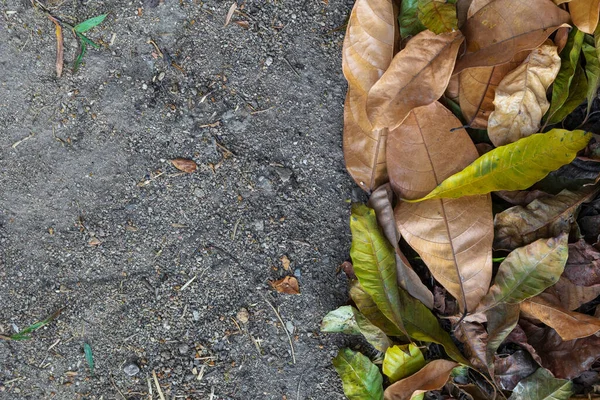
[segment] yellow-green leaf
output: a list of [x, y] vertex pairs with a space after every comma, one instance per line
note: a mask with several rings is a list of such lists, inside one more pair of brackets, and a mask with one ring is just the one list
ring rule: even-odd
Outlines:
[[404, 340], [408, 341], [409, 339], [401, 332], [399, 328], [394, 325], [379, 309], [369, 294], [363, 289], [357, 279], [349, 283], [349, 294], [352, 300], [363, 315], [372, 323], [379, 328], [386, 334], [390, 336], [403, 337]]
[[586, 146], [592, 134], [581, 130], [569, 131], [562, 129], [554, 129], [546, 133], [532, 135], [507, 145], [501, 146], [485, 154], [461, 171], [447, 178], [426, 196], [415, 200], [404, 200], [410, 202], [416, 202], [436, 198], [456, 198], [489, 193], [493, 191], [508, 190], [521, 190], [526, 189], [546, 176], [550, 172], [572, 161], [578, 152]]
[[417, 7], [419, 0], [402, 0], [400, 7], [400, 11], [398, 19], [399, 25], [400, 34], [402, 39], [406, 39], [419, 33], [427, 29], [420, 21], [418, 17], [417, 11]]
[[421, 350], [416, 346], [412, 344], [389, 347], [386, 351], [383, 363], [383, 373], [389, 378], [392, 383], [409, 376], [415, 373], [425, 365], [425, 361]]
[[546, 123], [549, 124], [560, 122], [562, 120], [561, 116], [558, 112], [566, 102], [569, 96], [570, 91], [576, 72], [576, 68], [578, 64], [584, 38], [584, 33], [574, 27], [569, 34], [566, 46], [561, 53], [561, 66], [558, 74], [553, 84], [551, 104], [546, 117]]
[[391, 345], [391, 341], [383, 331], [372, 323], [354, 307], [350, 306], [343, 306], [330, 312], [323, 318], [321, 325], [321, 331], [331, 333], [343, 333], [355, 335], [362, 334], [369, 343], [376, 349], [381, 352], [385, 352]]
[[382, 400], [383, 396], [382, 377], [377, 366], [370, 361], [367, 357], [360, 353], [344, 347], [333, 360], [333, 364], [342, 381], [344, 393], [349, 400], [363, 400], [367, 399], [374, 400]]
[[[600, 86], [600, 50], [593, 45], [584, 41], [582, 49], [586, 61], [585, 72], [588, 81], [587, 96], [587, 104], [586, 117], [590, 113], [593, 102], [597, 95], [598, 90]], [[596, 40], [599, 40], [598, 34], [600, 34], [600, 24], [595, 33]]]
[[456, 9], [456, 5], [452, 2], [445, 0], [418, 0], [417, 9], [417, 15], [420, 22], [428, 29], [437, 34], [458, 30], [458, 22]]

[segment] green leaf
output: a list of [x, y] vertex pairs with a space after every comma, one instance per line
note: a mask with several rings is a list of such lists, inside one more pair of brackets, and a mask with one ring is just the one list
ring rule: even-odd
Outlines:
[[540, 367], [532, 374], [518, 383], [509, 399], [510, 400], [565, 400], [569, 399], [572, 393], [572, 382], [568, 380], [554, 378], [550, 372], [544, 368]]
[[383, 363], [383, 373], [389, 378], [392, 383], [409, 376], [417, 372], [426, 364], [421, 350], [416, 346], [412, 344], [389, 347], [386, 351]]
[[87, 49], [86, 43], [83, 39], [79, 41], [80, 48], [80, 52], [76, 59], [74, 63], [73, 72], [77, 72], [82, 62], [82, 60], [86, 53]]
[[557, 112], [561, 109], [568, 99], [572, 84], [573, 79], [575, 75], [580, 55], [585, 34], [581, 31], [574, 27], [569, 34], [567, 43], [561, 53], [561, 65], [560, 70], [553, 84], [551, 105], [547, 113], [546, 123], [551, 124], [559, 122], [562, 120]]
[[76, 32], [81, 33], [83, 33], [102, 23], [107, 16], [109, 14], [103, 14], [96, 17], [91, 18], [77, 25], [73, 28]]
[[410, 202], [417, 202], [434, 198], [459, 198], [465, 196], [484, 194], [494, 191], [507, 190], [522, 190], [529, 187], [563, 165], [570, 163], [575, 157], [578, 151], [586, 146], [592, 135], [582, 130], [569, 131], [562, 129], [554, 129], [544, 134], [534, 134], [507, 145], [495, 148], [477, 159], [463, 170], [447, 178], [425, 197], [414, 200], [403, 200]]
[[358, 281], [355, 280], [349, 283], [349, 294], [352, 300], [363, 315], [372, 323], [379, 328], [385, 333], [390, 336], [397, 336], [402, 338], [407, 341], [409, 340], [392, 322], [383, 315], [369, 294], [365, 292]]
[[486, 347], [486, 364], [491, 375], [494, 376], [494, 356], [497, 350], [506, 337], [511, 333], [517, 324], [519, 319], [520, 311], [519, 305], [513, 304], [501, 303], [486, 312], [487, 322], [488, 341]]
[[540, 239], [524, 247], [519, 248], [510, 253], [500, 266], [492, 286], [478, 307], [478, 312], [485, 311], [501, 303], [517, 304], [540, 293], [557, 282], [564, 269], [568, 256], [568, 234], [563, 233], [556, 238], [546, 239]]
[[456, 5], [452, 2], [445, 0], [418, 0], [417, 7], [417, 15], [420, 22], [428, 29], [437, 34], [455, 31], [458, 30], [458, 21], [456, 9]]
[[90, 39], [88, 38], [84, 35], [80, 33], [76, 33], [78, 37], [88, 45], [98, 49], [101, 47], [100, 45], [94, 42]]
[[333, 364], [342, 381], [344, 393], [349, 400], [383, 400], [383, 389], [382, 384], [383, 380], [378, 368], [364, 355], [347, 348], [343, 348], [333, 360]]
[[[584, 41], [582, 49], [586, 62], [585, 69], [585, 73], [587, 77], [588, 84], [587, 95], [587, 104], [586, 117], [590, 113], [593, 101], [597, 96], [597, 93], [600, 86], [600, 50], [593, 45], [592, 45]], [[595, 33], [600, 33], [600, 23]], [[596, 36], [596, 40], [600, 40], [600, 37]]]
[[417, 15], [417, 8], [419, 0], [403, 0], [401, 3], [399, 17], [398, 16], [399, 24], [400, 34], [403, 40], [411, 36], [414, 36], [420, 32], [426, 30], [426, 28], [420, 21]]
[[61, 313], [62, 309], [59, 309], [51, 315], [45, 319], [37, 322], [29, 326], [17, 333], [10, 336], [9, 339], [18, 341], [21, 340], [26, 340], [31, 339], [30, 333], [32, 333], [53, 321], [57, 316]]
[[352, 234], [352, 243], [350, 253], [353, 263], [354, 271], [362, 287], [371, 297], [381, 312], [402, 332], [406, 332], [402, 320], [402, 306], [398, 289], [395, 253], [393, 248], [378, 226], [375, 211], [362, 204], [355, 204], [352, 208], [352, 213], [350, 221], [350, 226]]
[[94, 375], [94, 362], [92, 350], [90, 345], [86, 342], [85, 342], [83, 348], [84, 346], [84, 350], [85, 358], [87, 362], [90, 369], [91, 374]]
[[584, 69], [579, 63], [575, 68], [575, 73], [572, 79], [567, 99], [560, 109], [559, 108], [553, 116], [553, 121], [558, 122], [562, 121], [580, 105], [583, 103], [586, 98], [588, 87], [588, 81]]
[[358, 310], [351, 306], [342, 306], [335, 310], [328, 313], [324, 318], [321, 325], [321, 331], [331, 333], [337, 332], [355, 335], [362, 334], [371, 345], [380, 352], [385, 352], [392, 343], [385, 333], [381, 329], [374, 325], [361, 314]]

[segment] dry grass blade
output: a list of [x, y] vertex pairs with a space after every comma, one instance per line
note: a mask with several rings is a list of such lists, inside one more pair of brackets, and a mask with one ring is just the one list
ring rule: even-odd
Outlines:
[[232, 5], [230, 7], [225, 19], [224, 26], [226, 26], [229, 24], [234, 13], [237, 9], [237, 1], [234, 1]]
[[55, 31], [57, 43], [56, 62], [56, 70], [57, 76], [59, 79], [62, 75], [63, 70], [64, 50], [64, 44], [63, 37], [62, 28], [58, 20], [50, 15], [48, 17], [55, 25]]

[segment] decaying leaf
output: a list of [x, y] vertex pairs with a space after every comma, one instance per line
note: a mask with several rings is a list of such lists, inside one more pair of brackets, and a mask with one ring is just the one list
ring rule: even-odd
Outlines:
[[600, 331], [600, 319], [585, 314], [579, 313], [565, 309], [558, 304], [558, 299], [553, 298], [551, 295], [545, 293], [526, 300], [520, 305], [522, 314], [524, 317], [537, 319], [555, 330], [560, 335], [563, 340], [568, 341], [590, 336]]
[[270, 285], [278, 292], [286, 294], [293, 294], [295, 295], [300, 293], [298, 282], [296, 278], [292, 276], [287, 276], [283, 278], [275, 281], [269, 281]]
[[[600, 296], [600, 285], [588, 286], [577, 286], [563, 275], [556, 284], [548, 288], [545, 292], [550, 294], [558, 299], [563, 307], [568, 310], [574, 310]], [[565, 273], [569, 264], [567, 260], [567, 267], [565, 267]], [[572, 244], [569, 244], [569, 249], [571, 249]], [[568, 257], [571, 258], [571, 252]]]
[[472, 196], [502, 190], [521, 190], [527, 188], [543, 178], [550, 172], [572, 161], [578, 152], [586, 146], [592, 134], [581, 130], [569, 131], [561, 129], [554, 129], [542, 134], [535, 134], [521, 139], [514, 143], [499, 147], [485, 154], [461, 171], [447, 178], [426, 196], [415, 200], [404, 200], [411, 202], [417, 202], [437, 198], [457, 198], [465, 196]]
[[57, 77], [59, 78], [62, 76], [64, 55], [64, 44], [63, 37], [62, 28], [58, 20], [50, 15], [48, 15], [49, 19], [55, 24], [55, 33], [57, 42], [56, 63], [55, 67], [56, 69]]
[[537, 364], [527, 352], [523, 350], [518, 350], [510, 355], [500, 356], [496, 356], [494, 364], [494, 377], [499, 386], [503, 390], [513, 390], [519, 382], [536, 371], [539, 367]]
[[600, 358], [600, 337], [593, 335], [585, 338], [568, 341], [563, 341], [555, 330], [548, 327], [542, 328], [530, 323], [525, 320], [521, 320], [519, 324], [523, 328], [527, 335], [529, 343], [534, 347], [542, 362], [542, 366], [552, 371], [555, 377], [563, 379], [571, 379], [577, 377], [584, 371], [588, 370], [597, 359]]
[[409, 262], [400, 250], [398, 243], [400, 239], [400, 235], [397, 230], [392, 203], [393, 201], [393, 192], [389, 183], [381, 186], [372, 193], [369, 199], [368, 206], [374, 209], [376, 214], [378, 223], [390, 243], [394, 247], [395, 253], [398, 284], [403, 288], [411, 295], [420, 301], [429, 308], [433, 309], [433, 295], [429, 289], [423, 284], [419, 277], [412, 268]]
[[598, 25], [600, 9], [600, 0], [571, 0], [568, 6], [573, 22], [578, 29], [588, 34], [592, 34]]
[[[417, 204], [399, 203], [395, 211], [398, 228], [405, 240], [417, 251], [436, 279], [458, 300], [460, 308], [474, 309], [487, 291], [492, 274], [491, 244], [492, 240], [491, 201], [490, 196], [472, 196], [457, 200], [439, 200]], [[402, 125], [388, 139], [388, 162], [391, 185], [398, 195], [405, 198], [414, 198], [426, 194], [446, 177], [458, 171], [477, 157], [477, 151], [465, 130], [460, 129], [450, 133], [450, 129], [460, 126], [460, 121], [438, 102], [413, 110]]]
[[407, 400], [412, 399], [416, 396], [425, 392], [442, 388], [448, 380], [451, 372], [458, 364], [447, 360], [440, 359], [433, 361], [426, 365], [418, 372], [391, 385], [384, 391], [384, 400]]
[[544, 291], [548, 287], [557, 282], [562, 273], [568, 257], [568, 249], [567, 245], [568, 235], [563, 233], [556, 238], [546, 239], [540, 239], [524, 247], [520, 247], [509, 254], [501, 264], [495, 277], [493, 285], [486, 296], [481, 302], [478, 311], [487, 310], [501, 303], [517, 304]]
[[554, 378], [549, 371], [543, 368], [539, 368], [536, 372], [531, 375], [517, 384], [509, 400], [568, 400], [572, 393], [572, 382], [567, 380]]
[[459, 103], [464, 117], [471, 128], [487, 129], [489, 116], [494, 110], [494, 100], [496, 89], [504, 77], [520, 65], [531, 52], [525, 51], [516, 54], [513, 60], [505, 64], [489, 67], [481, 67], [468, 69], [455, 76], [459, 76], [460, 82]]
[[588, 244], [583, 240], [569, 245], [569, 257], [565, 266], [564, 277], [576, 285], [587, 286], [600, 285], [600, 252], [594, 247]]
[[481, 371], [487, 371], [486, 352], [488, 337], [486, 330], [482, 324], [477, 322], [473, 322], [461, 321], [454, 329], [454, 334], [457, 340], [463, 344], [463, 351], [473, 366]]
[[442, 96], [449, 82], [459, 48], [464, 39], [460, 31], [437, 35], [427, 30], [418, 34], [409, 41], [405, 48], [396, 55], [389, 67], [383, 75], [371, 89], [368, 94], [367, 107], [368, 116], [375, 129], [381, 129], [385, 128], [394, 129], [402, 123], [412, 109], [432, 103]]
[[290, 262], [289, 258], [285, 255], [283, 255], [280, 259], [280, 260], [282, 264], [283, 269], [287, 271], [290, 269]]
[[549, 0], [533, 0], [525, 2], [510, 0], [496, 0], [490, 2], [481, 8], [470, 18], [465, 23], [461, 29], [466, 38], [467, 48], [466, 53], [457, 61], [454, 73], [458, 73], [467, 68], [498, 65], [509, 62], [518, 52], [533, 49], [539, 46], [560, 26], [569, 22], [570, 18], [569, 14], [557, 7]]
[[577, 211], [580, 205], [594, 197], [598, 193], [598, 188], [587, 187], [574, 192], [565, 189], [557, 195], [540, 198], [533, 201], [525, 207], [521, 206], [512, 207], [496, 215], [494, 220], [495, 230], [494, 249], [511, 250], [533, 242], [538, 239], [558, 236], [562, 232], [568, 233], [571, 229]]
[[394, 52], [396, 34], [394, 8], [391, 0], [357, 0], [350, 16], [344, 41], [342, 67], [349, 86], [344, 109], [344, 154], [347, 170], [360, 187], [370, 192], [388, 180], [385, 165], [385, 143], [388, 129], [374, 129], [367, 116], [366, 109], [367, 94], [391, 63]]
[[486, 364], [491, 375], [493, 378], [495, 373], [494, 368], [495, 354], [501, 344], [517, 325], [519, 318], [519, 306], [512, 304], [502, 303], [487, 311], [486, 315], [488, 323], [487, 324], [488, 340], [486, 348]]
[[504, 76], [496, 89], [493, 104], [493, 111], [489, 117], [488, 126], [488, 135], [495, 146], [499, 146], [514, 142], [539, 131], [541, 119], [550, 106], [546, 96], [546, 91], [558, 74], [560, 67], [560, 58], [557, 53], [556, 45], [544, 44], [538, 48], [534, 49], [518, 68]]
[[374, 210], [359, 204], [355, 204], [352, 209], [352, 214], [350, 220], [350, 226], [352, 234], [352, 244], [350, 252], [355, 273], [362, 287], [371, 297], [381, 312], [402, 332], [407, 336], [402, 319], [402, 305], [398, 288], [395, 255], [393, 248], [389, 243], [379, 228]]
[[390, 340], [382, 330], [374, 325], [363, 315], [355, 308], [351, 306], [342, 306], [335, 310], [328, 313], [323, 319], [321, 325], [321, 331], [331, 333], [343, 333], [355, 335], [362, 334], [369, 343], [376, 349], [381, 352], [385, 352], [392, 344]]
[[418, 18], [425, 27], [436, 34], [451, 32], [458, 30], [458, 23], [456, 6], [454, 2], [443, 0], [418, 0], [417, 11]]
[[342, 381], [344, 393], [349, 400], [362, 400], [366, 399], [383, 400], [382, 376], [377, 366], [370, 361], [367, 357], [360, 353], [344, 347], [333, 360], [333, 364]]
[[174, 167], [181, 171], [188, 173], [192, 173], [196, 171], [197, 167], [197, 165], [193, 160], [182, 158], [176, 158], [171, 161]]
[[425, 364], [425, 360], [421, 351], [418, 347], [413, 344], [407, 344], [409, 345], [395, 346], [390, 347], [386, 350], [382, 368], [384, 374], [389, 378], [392, 383], [409, 376], [420, 370]]
[[499, 197], [503, 200], [513, 205], [517, 205], [526, 206], [535, 200], [541, 198], [550, 196], [551, 195], [540, 190], [527, 190], [525, 191], [502, 191], [494, 192], [494, 196], [495, 195]]
[[561, 59], [560, 70], [553, 85], [552, 94], [552, 98], [548, 115], [546, 119], [547, 123], [556, 123], [561, 121], [569, 112], [559, 112], [564, 106], [572, 90], [572, 84], [574, 79], [580, 56], [584, 37], [584, 33], [575, 27], [569, 34], [566, 46], [561, 53]]

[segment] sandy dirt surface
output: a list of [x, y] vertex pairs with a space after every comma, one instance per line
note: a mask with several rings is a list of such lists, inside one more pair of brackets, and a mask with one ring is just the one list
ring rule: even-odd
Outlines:
[[[161, 1], [45, 0], [52, 13], [73, 24], [103, 13], [110, 13], [104, 23], [87, 34], [103, 48], [89, 51], [79, 72], [71, 72], [78, 45], [69, 31], [65, 29], [65, 72], [62, 78], [55, 77], [55, 25], [28, 0], [0, 0], [0, 332], [11, 334], [63, 308], [61, 315], [26, 341], [0, 341], [0, 399], [160, 399], [153, 372], [166, 399], [343, 399], [342, 390], [330, 360], [350, 338], [319, 333], [319, 323], [325, 313], [346, 302], [346, 279], [335, 269], [347, 257], [350, 241], [348, 222], [351, 201], [364, 199], [344, 169], [341, 145], [343, 100], [346, 86], [341, 71], [341, 49], [345, 22], [353, 2], [349, 0], [244, 0], [231, 20], [247, 23], [223, 25], [232, 1], [167, 0]], [[267, 281], [296, 275], [302, 294], [294, 296], [275, 293]], [[199, 166], [194, 174], [181, 174], [168, 161], [177, 157], [192, 158]], [[83, 353], [84, 342], [90, 344], [96, 365], [92, 375]], [[291, 262], [286, 271], [280, 259], [285, 255]]]

